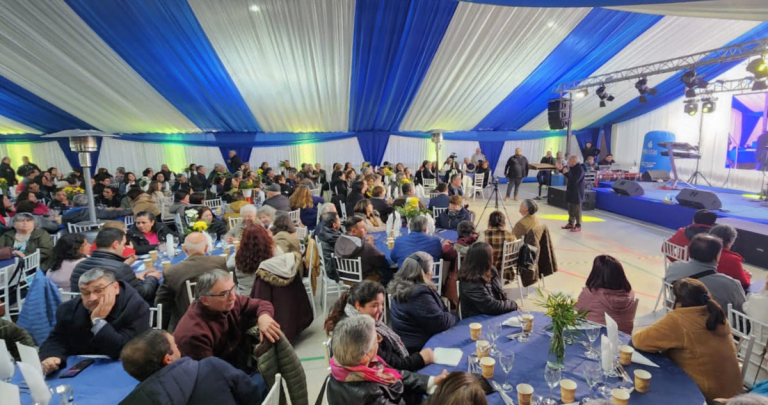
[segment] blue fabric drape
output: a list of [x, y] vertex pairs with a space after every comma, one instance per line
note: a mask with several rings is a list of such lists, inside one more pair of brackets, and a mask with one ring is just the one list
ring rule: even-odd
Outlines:
[[[72, 168], [82, 168], [79, 162], [78, 153], [72, 152], [70, 147], [68, 138], [55, 138], [58, 143], [68, 162]], [[103, 138], [97, 138], [97, 152], [91, 152], [91, 161], [92, 165], [90, 169], [91, 174], [94, 175], [98, 167], [98, 159], [100, 154], [102, 143]], [[47, 141], [51, 141], [48, 138]]]
[[364, 159], [372, 165], [377, 166], [382, 163], [384, 153], [385, 153], [390, 136], [389, 132], [370, 132], [368, 133], [358, 133], [356, 136]]
[[229, 172], [233, 173], [239, 169], [234, 167], [229, 163], [229, 151], [234, 150], [243, 163], [248, 163], [252, 152], [252, 147], [221, 147], [219, 148], [225, 163], [229, 171]]
[[478, 141], [483, 154], [485, 155], [488, 160], [489, 164], [489, 169], [493, 172], [497, 166], [505, 141]]
[[356, 4], [349, 124], [350, 131], [388, 131], [398, 129], [426, 74], [458, 4], [452, 1], [414, 0], [358, 0]]
[[142, 0], [120, 1], [86, 0], [66, 0], [67, 4], [126, 62], [172, 104], [203, 131], [261, 131], [254, 117], [216, 53], [186, 0]]
[[[658, 91], [657, 95], [648, 97], [648, 103], [640, 104], [636, 98], [586, 127], [599, 127], [629, 120], [645, 114], [680, 98], [684, 93], [685, 86], [680, 79], [684, 72], [682, 70], [656, 86], [653, 82], [653, 77], [649, 78], [649, 87], [655, 87]], [[698, 74], [708, 78], [715, 78], [743, 62], [739, 60], [735, 61], [699, 67], [696, 70]], [[739, 37], [723, 46], [729, 46], [744, 42], [756, 40], [768, 36], [768, 23], [761, 24]], [[680, 113], [683, 114], [683, 106], [681, 102], [680, 107]]]
[[532, 120], [543, 111], [547, 109], [547, 101], [554, 95], [550, 92], [557, 84], [589, 76], [660, 20], [661, 16], [648, 15], [601, 9], [593, 9], [579, 24], [516, 89], [477, 125], [476, 130], [517, 130]]
[[92, 126], [73, 116], [4, 77], [0, 76], [0, 115], [4, 116], [44, 133], [50, 133], [70, 129], [94, 129]]

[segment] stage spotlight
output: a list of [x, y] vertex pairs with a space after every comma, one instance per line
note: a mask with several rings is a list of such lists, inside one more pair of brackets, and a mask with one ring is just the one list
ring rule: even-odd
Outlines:
[[708, 87], [709, 83], [708, 81], [703, 79], [700, 79], [699, 78], [697, 87], [700, 89], [705, 89]]
[[639, 102], [642, 103], [646, 103], [647, 99], [646, 94], [653, 96], [657, 94], [657, 88], [649, 88], [647, 85], [647, 78], [643, 78], [636, 82], [635, 87], [638, 91], [640, 95]]
[[601, 108], [606, 107], [606, 102], [602, 100], [601, 100], [599, 104], [599, 105]]
[[612, 102], [615, 98], [611, 95], [607, 93], [605, 85], [601, 85], [596, 91], [596, 95], [598, 96], [601, 101], [600, 102], [600, 107], [605, 107], [606, 105], [606, 100], [610, 102]]
[[647, 97], [645, 95], [641, 95], [638, 100], [639, 100], [640, 103], [643, 104], [647, 102]]
[[695, 100], [690, 100], [685, 102], [684, 111], [687, 115], [693, 116], [697, 113], [698, 109], [698, 105]]
[[768, 78], [768, 66], [763, 58], [759, 58], [754, 60], [753, 60], [748, 64], [746, 68], [747, 72], [754, 74], [756, 79], [763, 79]]
[[715, 111], [716, 109], [716, 102], [710, 99], [704, 99], [706, 100], [702, 100], [702, 107], [701, 109], [702, 113], [711, 113]]
[[585, 98], [588, 94], [588, 90], [586, 89], [581, 89], [574, 92], [573, 91], [573, 96], [576, 98]]
[[768, 90], [768, 85], [765, 81], [755, 80], [752, 87], [752, 91], [759, 91]]
[[696, 73], [694, 69], [691, 69], [683, 74], [681, 77], [681, 81], [689, 88], [692, 88], [696, 86], [698, 81], [696, 77]]
[[685, 97], [688, 98], [692, 98], [696, 97], [696, 93], [695, 89], [691, 88], [690, 88], [685, 91]]

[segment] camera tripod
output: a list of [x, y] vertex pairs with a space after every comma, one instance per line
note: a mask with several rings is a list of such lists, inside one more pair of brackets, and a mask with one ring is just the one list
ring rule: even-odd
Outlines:
[[487, 210], [490, 203], [493, 200], [495, 203], [494, 207], [498, 212], [500, 203], [504, 212], [506, 216], [506, 222], [512, 232], [512, 225], [510, 220], [509, 222], [509, 216], [502, 198], [500, 202], [498, 186], [499, 182], [498, 178], [493, 184], [493, 189], [485, 206], [482, 212], [478, 217], [475, 226], [477, 228], [482, 218]]

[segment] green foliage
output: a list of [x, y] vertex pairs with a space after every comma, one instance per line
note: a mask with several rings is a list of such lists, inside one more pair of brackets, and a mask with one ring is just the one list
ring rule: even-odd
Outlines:
[[550, 317], [552, 322], [545, 328], [553, 333], [553, 337], [551, 341], [549, 350], [550, 354], [554, 355], [560, 365], [564, 363], [565, 349], [565, 345], [564, 332], [569, 329], [573, 329], [572, 337], [578, 337], [581, 333], [575, 329], [585, 318], [588, 312], [586, 311], [580, 312], [575, 308], [577, 301], [571, 296], [560, 292], [552, 293], [545, 297], [543, 292], [538, 288], [536, 292], [539, 298], [535, 302], [546, 309], [546, 315]]

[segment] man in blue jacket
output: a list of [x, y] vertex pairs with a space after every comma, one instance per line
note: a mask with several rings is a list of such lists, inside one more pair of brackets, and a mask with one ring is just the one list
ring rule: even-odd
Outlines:
[[415, 252], [420, 251], [424, 252], [432, 256], [435, 262], [439, 261], [442, 256], [442, 246], [439, 238], [427, 234], [427, 221], [426, 217], [420, 215], [411, 219], [409, 225], [410, 233], [397, 238], [389, 259], [397, 263], [399, 269], [402, 265], [404, 260], [410, 255]]
[[122, 365], [128, 374], [141, 382], [120, 404], [125, 405], [179, 404], [196, 405], [201, 404], [234, 405], [257, 404], [261, 402], [261, 395], [258, 385], [246, 374], [219, 358], [211, 357], [196, 361], [188, 357], [180, 358], [180, 353], [172, 335], [162, 330], [150, 330], [132, 339], [126, 344], [121, 354]]
[[435, 208], [446, 208], [449, 206], [449, 202], [448, 187], [446, 183], [439, 183], [433, 192], [440, 194], [432, 198], [431, 198], [429, 202], [428, 208], [431, 212]]

